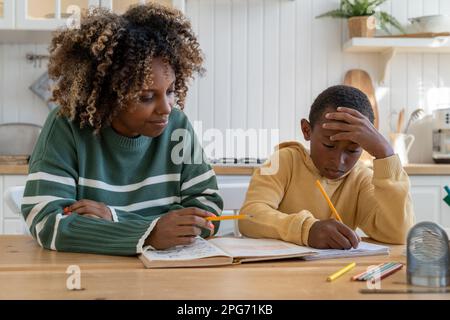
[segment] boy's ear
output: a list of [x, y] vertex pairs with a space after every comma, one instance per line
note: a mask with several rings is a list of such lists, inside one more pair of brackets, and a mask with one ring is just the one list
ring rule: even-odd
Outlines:
[[310, 141], [312, 132], [312, 128], [310, 124], [306, 119], [302, 119], [301, 122], [301, 128], [304, 138], [306, 141]]

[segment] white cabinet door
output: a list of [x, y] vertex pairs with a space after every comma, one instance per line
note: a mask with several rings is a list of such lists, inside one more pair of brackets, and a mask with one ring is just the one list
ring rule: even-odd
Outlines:
[[15, 0], [0, 0], [0, 29], [13, 29], [15, 26]]
[[[7, 234], [26, 234], [28, 233], [26, 225], [20, 213], [14, 212], [8, 207], [4, 201], [2, 201], [2, 206], [0, 209], [3, 213], [2, 218], [3, 225], [0, 233]], [[25, 175], [5, 175], [1, 177], [1, 185], [3, 186], [3, 190], [0, 190], [3, 194], [9, 187], [20, 186], [24, 186], [26, 182], [27, 176]]]
[[110, 9], [114, 12], [119, 14], [123, 14], [131, 5], [140, 4], [144, 4], [150, 2], [156, 2], [167, 5], [174, 6], [184, 12], [184, 4], [185, 0], [101, 0], [101, 5], [106, 8]]
[[26, 225], [24, 221], [20, 219], [7, 219], [4, 221], [4, 225], [3, 234], [14, 235], [30, 234], [29, 233], [26, 226]]
[[441, 223], [441, 205], [442, 201], [441, 192], [441, 177], [427, 176], [410, 176], [411, 186], [411, 194], [416, 220], [416, 222], [427, 221], [431, 221], [437, 223]]
[[99, 0], [16, 0], [16, 29], [35, 30], [53, 30], [60, 27], [74, 27], [79, 24], [81, 12], [93, 6], [97, 8], [100, 4]]

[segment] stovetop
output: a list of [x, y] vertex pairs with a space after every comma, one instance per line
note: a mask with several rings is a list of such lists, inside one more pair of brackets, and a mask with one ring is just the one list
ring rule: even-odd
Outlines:
[[262, 164], [268, 159], [258, 158], [252, 158], [247, 157], [243, 158], [227, 158], [209, 159], [210, 164], [212, 164], [218, 166], [237, 166], [241, 167], [242, 166], [257, 166]]

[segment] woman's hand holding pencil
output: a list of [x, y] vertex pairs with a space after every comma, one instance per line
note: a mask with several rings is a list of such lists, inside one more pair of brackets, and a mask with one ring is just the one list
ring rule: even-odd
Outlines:
[[209, 229], [212, 236], [215, 228], [213, 223], [206, 219], [216, 217], [214, 214], [198, 208], [186, 208], [173, 211], [161, 216], [146, 240], [144, 245], [150, 245], [156, 249], [165, 249], [179, 245], [185, 245], [190, 244], [202, 233], [202, 229]]

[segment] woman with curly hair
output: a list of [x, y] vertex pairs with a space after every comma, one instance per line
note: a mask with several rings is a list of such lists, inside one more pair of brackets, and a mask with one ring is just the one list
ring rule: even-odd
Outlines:
[[142, 253], [145, 245], [156, 250], [190, 243], [199, 235], [207, 237], [219, 227], [206, 220], [208, 216], [220, 215], [223, 204], [217, 190], [216, 178], [210, 165], [204, 162], [204, 153], [186, 116], [176, 105], [183, 109], [189, 81], [195, 73], [202, 73], [202, 53], [190, 24], [178, 10], [154, 4], [133, 6], [122, 16], [103, 9], [96, 9], [83, 18], [80, 29], [61, 29], [53, 38], [50, 48], [49, 76], [54, 80], [53, 99], [59, 107], [49, 114], [30, 161], [30, 170], [23, 199], [22, 212], [32, 235], [43, 248], [60, 251], [83, 252], [117, 255], [132, 255]]

